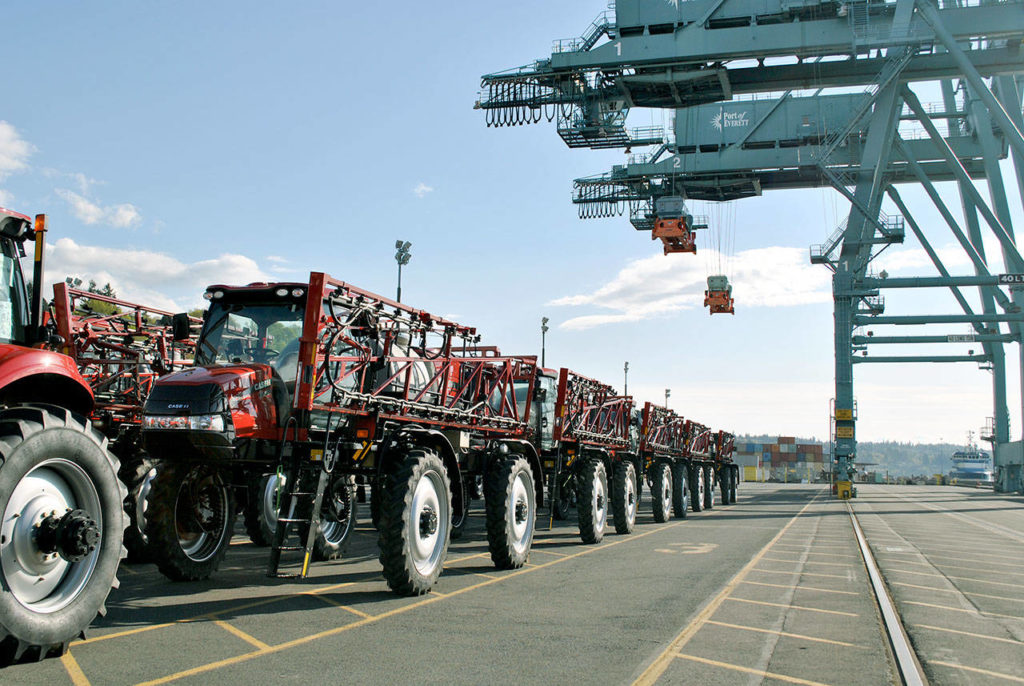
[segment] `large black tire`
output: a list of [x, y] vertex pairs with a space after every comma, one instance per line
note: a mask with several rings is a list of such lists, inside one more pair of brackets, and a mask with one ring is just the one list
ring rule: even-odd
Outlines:
[[654, 520], [659, 523], [668, 522], [671, 516], [673, 497], [672, 470], [671, 463], [664, 461], [659, 461], [652, 465], [651, 469], [652, 481], [651, 489]]
[[457, 540], [461, 538], [468, 522], [471, 501], [469, 488], [467, 480], [473, 477], [463, 474], [461, 482], [461, 488], [457, 488], [453, 487], [452, 517], [451, 540]]
[[486, 520], [488, 544], [492, 561], [497, 569], [518, 569], [526, 563], [534, 537], [537, 506], [533, 472], [527, 459], [521, 456], [509, 456], [493, 462], [487, 472], [484, 483]]
[[285, 477], [276, 473], [252, 475], [248, 480], [248, 492], [243, 514], [245, 529], [250, 539], [256, 546], [267, 547], [273, 543], [280, 498], [284, 491]]
[[584, 543], [593, 544], [601, 541], [607, 524], [608, 506], [608, 487], [606, 469], [602, 460], [593, 458], [586, 461], [582, 466], [577, 481], [578, 502], [577, 507], [579, 531]]
[[[105, 615], [105, 601], [111, 589], [117, 587], [116, 570], [125, 553], [122, 542], [128, 519], [123, 506], [128, 491], [117, 477], [119, 462], [107, 449], [107, 441], [85, 418], [54, 406], [26, 405], [0, 410], [0, 561], [0, 667], [64, 654], [70, 641], [84, 636], [84, 631], [97, 615]], [[45, 530], [49, 540], [39, 541]]]
[[732, 471], [730, 465], [723, 465], [718, 471], [718, 478], [720, 490], [720, 501], [722, 505], [726, 505], [730, 503], [730, 494], [732, 487]]
[[[325, 561], [337, 559], [343, 556], [350, 544], [357, 520], [358, 510], [355, 494], [355, 486], [351, 476], [333, 475], [322, 502], [320, 523], [318, 533], [314, 541], [312, 556], [314, 561]], [[300, 534], [304, 540], [309, 526], [304, 526]]]
[[684, 519], [687, 517], [688, 507], [688, 501], [690, 496], [689, 485], [688, 469], [685, 463], [679, 462], [672, 462], [672, 474], [673, 482], [672, 495], [673, 513], [677, 518]]
[[432, 450], [415, 449], [408, 452], [396, 471], [389, 476], [384, 486], [380, 510], [379, 537], [380, 560], [385, 578], [390, 588], [400, 595], [421, 595], [429, 592], [441, 573], [450, 540], [451, 514], [450, 481], [443, 463]]
[[149, 562], [151, 557], [148, 547], [148, 540], [145, 533], [145, 513], [150, 489], [155, 472], [155, 461], [149, 458], [134, 459], [130, 465], [122, 465], [122, 479], [127, 486], [128, 494], [125, 500], [125, 511], [129, 519], [129, 526], [125, 529], [124, 542], [127, 554], [124, 562], [133, 564]]
[[615, 463], [611, 489], [612, 511], [616, 534], [629, 534], [634, 530], [639, 500], [636, 470], [634, 464], [629, 461]]
[[715, 491], [714, 482], [715, 472], [712, 466], [708, 465], [702, 467], [704, 478], [705, 487], [704, 498], [704, 510], [714, 509]]
[[217, 470], [202, 466], [181, 465], [159, 462], [153, 479], [146, 512], [146, 532], [152, 557], [160, 572], [173, 581], [194, 581], [208, 578], [216, 571], [227, 552], [236, 517], [234, 492]]
[[690, 505], [693, 512], [700, 512], [703, 510], [706, 496], [705, 472], [702, 466], [694, 464], [689, 466], [688, 471], [688, 477], [690, 488]]

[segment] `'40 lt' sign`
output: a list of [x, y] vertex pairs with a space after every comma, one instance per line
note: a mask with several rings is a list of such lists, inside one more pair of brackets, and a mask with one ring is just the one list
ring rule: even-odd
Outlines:
[[1013, 274], [1001, 274], [998, 278], [999, 285], [1020, 285], [1024, 284], [1024, 274], [1017, 273]]

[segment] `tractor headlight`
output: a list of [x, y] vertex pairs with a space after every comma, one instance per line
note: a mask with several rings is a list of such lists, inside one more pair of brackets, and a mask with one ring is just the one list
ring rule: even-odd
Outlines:
[[225, 427], [223, 416], [218, 414], [206, 414], [191, 416], [145, 415], [143, 421], [143, 428], [148, 429], [184, 430], [223, 432]]

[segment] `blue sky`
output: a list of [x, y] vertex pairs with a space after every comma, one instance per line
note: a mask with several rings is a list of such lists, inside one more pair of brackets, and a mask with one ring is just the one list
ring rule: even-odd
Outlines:
[[[47, 212], [51, 219], [51, 277], [73, 274], [112, 283], [122, 296], [172, 308], [195, 306], [207, 283], [303, 278], [311, 268], [392, 296], [396, 277], [393, 244], [399, 238], [413, 242], [413, 259], [402, 275], [404, 301], [478, 327], [488, 341], [512, 353], [539, 352], [541, 315], [553, 319], [547, 349], [548, 365], [564, 365], [621, 386], [623, 361], [630, 360], [629, 388], [640, 400], [658, 400], [671, 387], [671, 407], [706, 423], [740, 432], [825, 436], [832, 385], [832, 331], [828, 271], [808, 264], [806, 247], [822, 241], [843, 218], [843, 207], [829, 190], [783, 192], [734, 203], [736, 316], [709, 316], [696, 299], [712, 266], [704, 255], [662, 257], [658, 246], [622, 218], [580, 221], [570, 201], [571, 179], [604, 171], [624, 158], [621, 151], [568, 150], [550, 125], [490, 130], [473, 106], [481, 75], [548, 56], [552, 39], [579, 35], [605, 4], [602, 0], [515, 3], [176, 2], [12, 3], [5, 8], [8, 43], [1, 69], [6, 95], [0, 117], [0, 203], [27, 213]], [[878, 366], [857, 367], [861, 439], [960, 440], [991, 413], [988, 374], [970, 366]], [[890, 296], [890, 313], [956, 310], [948, 295]], [[893, 274], [931, 274], [921, 259], [910, 238], [891, 260]], [[951, 242], [915, 191], [902, 191], [941, 247]], [[635, 125], [662, 121], [661, 113], [634, 112]], [[1019, 438], [1019, 395], [1015, 389], [1011, 423]]]

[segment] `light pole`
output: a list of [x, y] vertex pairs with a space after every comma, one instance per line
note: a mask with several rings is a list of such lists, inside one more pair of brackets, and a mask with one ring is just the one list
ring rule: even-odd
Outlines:
[[542, 323], [541, 327], [542, 337], [542, 359], [541, 364], [542, 368], [546, 366], [546, 334], [549, 330], [548, 323], [550, 319], [546, 317], [542, 317]]
[[624, 391], [623, 395], [628, 397], [628, 378], [629, 364], [627, 360], [624, 364]]
[[397, 302], [401, 303], [401, 280], [402, 266], [408, 264], [411, 258], [410, 248], [412, 243], [405, 241], [397, 240], [395, 246], [397, 251], [395, 257], [398, 267], [398, 275]]
[[668, 408], [669, 400], [671, 394], [671, 390], [669, 389], [665, 389], [665, 407]]

